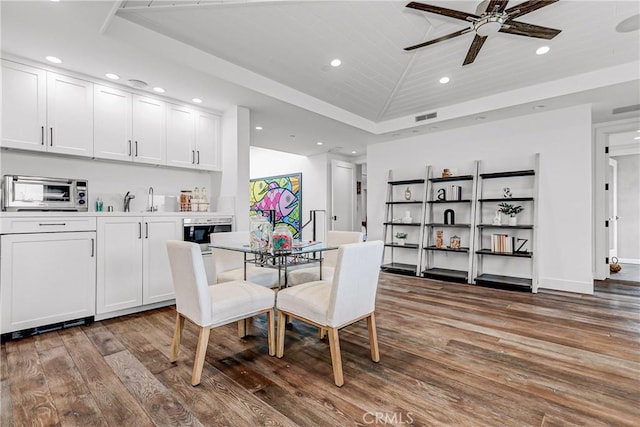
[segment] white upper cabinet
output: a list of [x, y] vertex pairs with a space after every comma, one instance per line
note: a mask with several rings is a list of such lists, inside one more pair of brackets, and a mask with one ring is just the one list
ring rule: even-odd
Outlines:
[[196, 163], [195, 134], [195, 120], [196, 112], [188, 108], [172, 104], [167, 104], [167, 164], [180, 167], [195, 167]]
[[94, 89], [94, 156], [98, 158], [131, 161], [133, 157], [132, 124], [132, 94], [124, 91], [95, 84]]
[[46, 151], [45, 139], [46, 117], [46, 71], [7, 61], [2, 61], [2, 138], [1, 143], [2, 147], [21, 148], [42, 151]]
[[204, 112], [196, 112], [196, 167], [204, 170], [217, 171], [221, 170], [220, 160], [221, 156], [220, 131], [220, 117], [215, 115]]
[[53, 153], [70, 154], [93, 157], [93, 83], [82, 80], [53, 73], [47, 72], [47, 127], [48, 145], [47, 150]]
[[133, 158], [134, 162], [154, 164], [166, 164], [166, 149], [165, 102], [137, 95], [133, 95], [133, 125], [132, 129], [133, 141]]

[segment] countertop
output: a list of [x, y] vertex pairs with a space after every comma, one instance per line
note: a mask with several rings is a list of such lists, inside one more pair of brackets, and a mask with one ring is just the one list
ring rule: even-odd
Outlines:
[[206, 218], [233, 217], [233, 214], [214, 212], [149, 212], [145, 211], [131, 212], [113, 211], [115, 212], [98, 212], [94, 211], [84, 212], [59, 212], [61, 211], [45, 212], [40, 211], [34, 212], [9, 212], [1, 211], [0, 218], [12, 218], [19, 217], [23, 218], [30, 217], [99, 217], [116, 217], [139, 216], [168, 217], [195, 218]]

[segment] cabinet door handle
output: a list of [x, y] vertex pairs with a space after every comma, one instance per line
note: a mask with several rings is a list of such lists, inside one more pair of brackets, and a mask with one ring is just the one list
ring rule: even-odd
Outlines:
[[143, 238], [142, 237], [142, 223], [140, 222], [138, 223], [139, 227], [139, 239]]
[[139, 156], [138, 155], [138, 141], [135, 141], [135, 157]]
[[131, 156], [132, 154], [132, 141], [130, 140], [128, 140], [128, 156]]
[[41, 145], [45, 145], [44, 127], [45, 126], [41, 126]]
[[95, 251], [94, 246], [95, 242], [94, 238], [91, 238], [91, 257], [94, 257], [95, 253]]
[[145, 239], [148, 239], [149, 237], [149, 229], [148, 222], [145, 222]]
[[53, 146], [53, 129], [51, 126], [50, 131], [50, 146]]
[[200, 162], [200, 153], [198, 149], [197, 151], [197, 163], [199, 166]]
[[190, 163], [194, 164], [195, 162], [195, 150], [192, 150], [192, 162]]
[[66, 223], [39, 223], [39, 226], [66, 226]]

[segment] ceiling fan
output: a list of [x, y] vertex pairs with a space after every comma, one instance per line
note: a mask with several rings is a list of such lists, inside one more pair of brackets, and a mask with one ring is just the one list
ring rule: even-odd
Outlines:
[[498, 32], [545, 39], [552, 39], [562, 31], [554, 29], [525, 23], [514, 19], [554, 3], [559, 0], [529, 0], [507, 9], [508, 0], [484, 0], [478, 6], [475, 14], [445, 8], [416, 2], [409, 3], [406, 7], [472, 22], [470, 26], [450, 34], [403, 49], [409, 51], [450, 39], [474, 31], [475, 35], [462, 66], [473, 63], [487, 37]]

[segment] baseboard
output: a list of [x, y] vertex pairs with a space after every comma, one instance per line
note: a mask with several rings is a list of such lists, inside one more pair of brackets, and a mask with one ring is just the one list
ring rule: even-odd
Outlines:
[[542, 289], [546, 289], [585, 294], [594, 294], [594, 286], [592, 281], [585, 281], [587, 282], [552, 278], [539, 278], [538, 290]]
[[640, 264], [640, 259], [624, 258], [618, 258], [618, 263], [633, 264]]
[[175, 304], [175, 299], [171, 299], [166, 301], [125, 309], [107, 313], [95, 314], [95, 321], [98, 321], [131, 314], [144, 311], [163, 307]]

